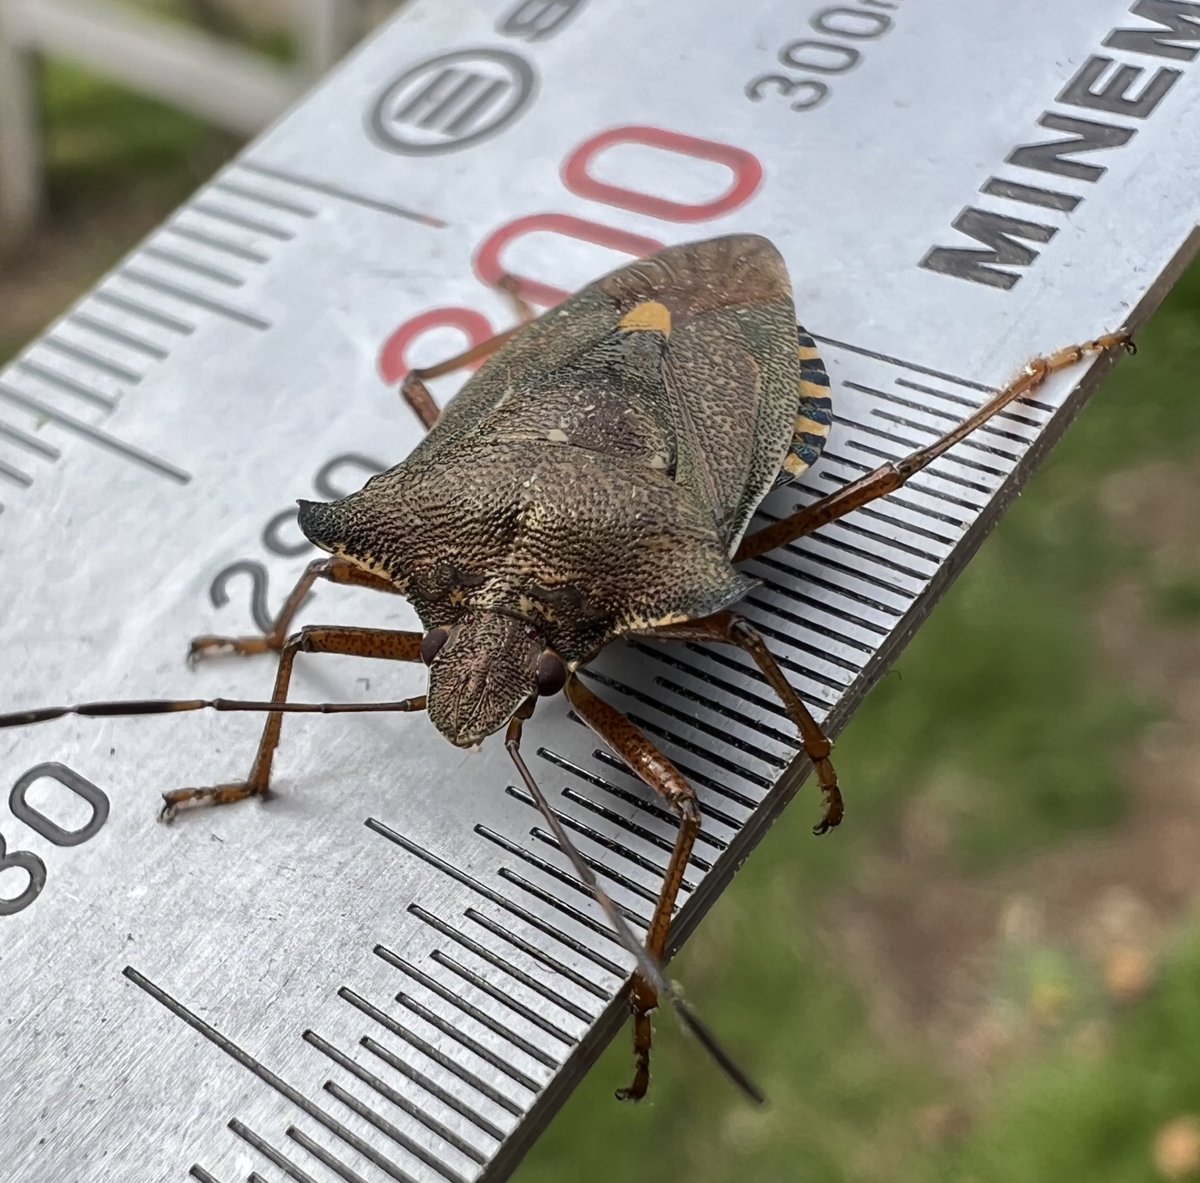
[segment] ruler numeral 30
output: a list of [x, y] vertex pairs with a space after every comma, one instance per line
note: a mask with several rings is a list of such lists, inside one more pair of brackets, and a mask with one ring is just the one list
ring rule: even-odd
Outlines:
[[[77, 846], [93, 838], [105, 824], [110, 810], [109, 798], [99, 787], [62, 763], [50, 762], [37, 765], [18, 778], [9, 796], [9, 806], [13, 816], [56, 847], [63, 848]], [[47, 877], [46, 863], [37, 855], [25, 850], [8, 851], [5, 837], [0, 833], [0, 875], [12, 869], [24, 875], [26, 881], [23, 890], [15, 896], [0, 894], [0, 916], [15, 915], [31, 905], [44, 888]], [[46, 812], [30, 803], [27, 792], [38, 781], [47, 777], [72, 793], [91, 810], [90, 817], [81, 825], [71, 828], [60, 824]]]

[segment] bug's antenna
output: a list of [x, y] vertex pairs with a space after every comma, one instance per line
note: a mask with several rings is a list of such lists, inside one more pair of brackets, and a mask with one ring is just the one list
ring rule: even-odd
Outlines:
[[71, 715], [94, 717], [126, 716], [196, 711], [207, 709], [224, 712], [244, 711], [274, 713], [310, 713], [329, 714], [418, 711], [426, 708], [425, 695], [412, 698], [389, 702], [355, 703], [312, 703], [248, 701], [219, 698], [210, 700], [141, 700], [86, 703], [63, 707], [41, 708], [0, 715], [0, 729], [43, 722]]
[[589, 889], [607, 916], [622, 944], [636, 960], [638, 969], [660, 997], [670, 1002], [683, 1026], [695, 1037], [735, 1085], [756, 1104], [764, 1104], [766, 1099], [762, 1091], [719, 1043], [713, 1033], [682, 997], [677, 986], [668, 979], [662, 967], [636, 936], [622, 912], [598, 881], [596, 875], [569, 838], [560, 821], [534, 779], [519, 750], [524, 717], [518, 713], [510, 722], [506, 738], [506, 747], [534, 801], [549, 825], [555, 839], [572, 864], [577, 875]]

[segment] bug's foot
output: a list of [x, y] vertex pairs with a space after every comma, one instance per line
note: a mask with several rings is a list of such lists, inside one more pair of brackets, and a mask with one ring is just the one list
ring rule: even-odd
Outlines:
[[638, 1055], [636, 1063], [634, 1079], [629, 1087], [617, 1089], [614, 1094], [616, 1099], [623, 1102], [638, 1102], [644, 1099], [647, 1093], [649, 1084], [649, 1072], [648, 1057]]
[[204, 788], [187, 788], [163, 793], [163, 804], [157, 819], [164, 823], [171, 823], [179, 811], [227, 804], [253, 797], [265, 798], [268, 794], [266, 786], [258, 786], [251, 782], [239, 782]]
[[209, 657], [231, 654], [248, 655], [265, 653], [271, 651], [279, 651], [282, 647], [282, 642], [276, 643], [274, 638], [264, 635], [245, 637], [228, 637], [205, 635], [194, 638], [190, 643], [187, 658], [188, 665], [193, 668], [201, 661]]
[[814, 763], [821, 789], [824, 795], [825, 810], [822, 820], [812, 828], [814, 835], [821, 836], [840, 825], [844, 817], [844, 803], [837, 777], [832, 765], [827, 758]]
[[641, 1101], [647, 1094], [650, 1078], [650, 1055], [652, 1043], [651, 1013], [658, 1004], [658, 997], [639, 972], [632, 979], [630, 990], [630, 1007], [632, 1011], [635, 1061], [635, 1071], [633, 1081], [629, 1087], [616, 1090], [615, 1096], [618, 1101]]
[[1085, 352], [1099, 352], [1109, 349], [1118, 348], [1132, 354], [1136, 352], [1132, 331], [1127, 328], [1122, 328], [1114, 332], [1104, 334], [1082, 347]]

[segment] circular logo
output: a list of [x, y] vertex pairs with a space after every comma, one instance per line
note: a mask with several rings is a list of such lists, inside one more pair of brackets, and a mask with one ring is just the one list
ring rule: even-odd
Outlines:
[[533, 68], [519, 55], [498, 49], [470, 49], [439, 55], [413, 66], [387, 88], [373, 108], [371, 127], [386, 147], [405, 154], [425, 155], [456, 150], [494, 134], [513, 121], [528, 104], [536, 89]]

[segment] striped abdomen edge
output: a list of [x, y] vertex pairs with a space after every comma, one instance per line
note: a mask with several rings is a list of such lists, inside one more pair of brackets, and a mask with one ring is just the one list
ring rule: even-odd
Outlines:
[[774, 485], [777, 488], [798, 478], [817, 461], [821, 454], [833, 423], [833, 414], [830, 379], [813, 339], [798, 325], [798, 350], [800, 373], [797, 410], [792, 441]]

